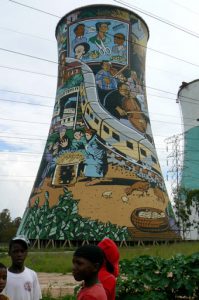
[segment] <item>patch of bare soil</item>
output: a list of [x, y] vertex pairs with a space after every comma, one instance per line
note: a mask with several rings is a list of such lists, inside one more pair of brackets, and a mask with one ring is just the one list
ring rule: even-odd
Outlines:
[[72, 275], [73, 274], [68, 274], [64, 275], [60, 273], [46, 273], [38, 272], [37, 274], [42, 291], [42, 295], [50, 295], [53, 297], [61, 297], [67, 295], [73, 295], [75, 286], [79, 285], [79, 283], [75, 281], [75, 280]]

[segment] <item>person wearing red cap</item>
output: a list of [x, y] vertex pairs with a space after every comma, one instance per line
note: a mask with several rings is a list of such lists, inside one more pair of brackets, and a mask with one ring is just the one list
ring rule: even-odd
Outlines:
[[99, 247], [103, 250], [104, 254], [104, 261], [102, 266], [98, 274], [98, 278], [99, 280], [102, 284], [105, 290], [107, 296], [107, 300], [115, 300], [116, 292], [116, 278], [118, 277], [119, 273], [119, 253], [117, 245], [110, 239], [108, 238], [104, 238], [99, 244], [98, 242], [98, 247]]

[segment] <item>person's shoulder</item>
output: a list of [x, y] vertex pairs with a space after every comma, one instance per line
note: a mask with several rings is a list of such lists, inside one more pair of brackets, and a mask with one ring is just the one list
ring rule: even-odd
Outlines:
[[30, 274], [35, 277], [37, 277], [37, 273], [33, 270], [27, 267], [25, 267], [24, 272], [26, 272]]
[[6, 295], [2, 294], [0, 294], [0, 300], [9, 300], [9, 299]]
[[83, 294], [85, 298], [81, 298], [83, 299], [90, 300], [99, 300], [97, 299], [103, 300], [107, 300], [106, 294], [102, 284], [101, 283], [97, 283], [95, 284], [89, 288], [83, 289], [84, 290]]
[[107, 269], [101, 269], [98, 274], [98, 277], [101, 283], [105, 282], [106, 280], [106, 282], [115, 283], [116, 281], [116, 279], [114, 275], [106, 270]]

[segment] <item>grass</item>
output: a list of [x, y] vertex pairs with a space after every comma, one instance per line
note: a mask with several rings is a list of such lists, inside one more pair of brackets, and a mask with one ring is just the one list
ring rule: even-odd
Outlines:
[[42, 300], [76, 300], [76, 298], [77, 297], [73, 296], [68, 295], [60, 298], [56, 298], [56, 299], [51, 297], [50, 295], [48, 296], [42, 296]]
[[[73, 251], [63, 251], [52, 249], [53, 252], [43, 250], [37, 251], [39, 250], [34, 251], [31, 249], [26, 260], [26, 265], [31, 268], [38, 272], [57, 273], [61, 273], [63, 274], [70, 273], [72, 268], [72, 261]], [[186, 255], [190, 255], [194, 253], [199, 252], [199, 241], [194, 242], [182, 242], [165, 245], [159, 245], [151, 246], [153, 245], [143, 246], [137, 246], [125, 248], [119, 248], [120, 254], [120, 259], [131, 259], [143, 255], [159, 256], [165, 258], [170, 258], [178, 253]], [[7, 267], [10, 263], [10, 257], [5, 253], [0, 253], [0, 262], [4, 263]]]

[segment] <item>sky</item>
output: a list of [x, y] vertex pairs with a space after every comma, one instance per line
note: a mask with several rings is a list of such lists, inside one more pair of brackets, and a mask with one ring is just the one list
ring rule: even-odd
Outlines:
[[[150, 33], [146, 58], [146, 74], [147, 98], [150, 117], [154, 138], [159, 159], [169, 196], [171, 196], [171, 179], [167, 180], [167, 173], [172, 165], [167, 166], [167, 156], [171, 153], [166, 151], [166, 143], [165, 139], [183, 132], [180, 107], [176, 100], [179, 87], [183, 81], [188, 82], [198, 79], [199, 65], [198, 59], [199, 39], [199, 0], [193, 0], [149, 0], [116, 0], [97, 1], [89, 0], [59, 0], [55, 1], [43, 0], [19, 0], [18, 2], [6, 0], [0, 0], [0, 196], [0, 212], [5, 208], [10, 209], [11, 218], [22, 217], [40, 164], [51, 121], [56, 92], [57, 78], [57, 44], [55, 36], [55, 28], [60, 18], [70, 11], [79, 7], [91, 4], [108, 4], [126, 7], [142, 17], [148, 25]], [[22, 6], [19, 3], [36, 8], [37, 10]], [[176, 24], [181, 30], [167, 24]]]

